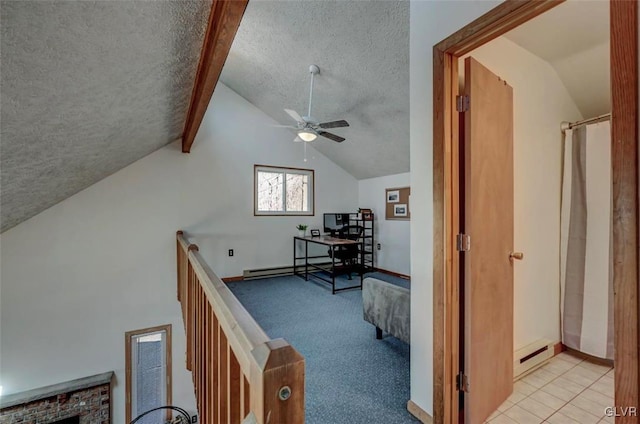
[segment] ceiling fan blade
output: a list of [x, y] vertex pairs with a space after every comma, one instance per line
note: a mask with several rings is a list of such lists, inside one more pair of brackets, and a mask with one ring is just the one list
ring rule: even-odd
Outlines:
[[298, 122], [304, 122], [303, 118], [295, 111], [288, 109], [284, 109], [284, 111], [288, 114], [295, 120]]
[[322, 123], [321, 122], [318, 126], [321, 128], [327, 129], [332, 128], [349, 127], [349, 125], [347, 121], [343, 120], [337, 120], [339, 121], [334, 121]]
[[336, 142], [342, 142], [346, 139], [344, 138], [339, 136], [328, 132], [322, 131], [318, 131], [318, 135], [319, 135], [332, 140]]

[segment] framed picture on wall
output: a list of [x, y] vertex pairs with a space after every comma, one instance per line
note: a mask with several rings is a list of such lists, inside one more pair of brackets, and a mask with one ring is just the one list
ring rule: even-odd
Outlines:
[[391, 191], [387, 191], [387, 203], [396, 203], [400, 201], [400, 194], [399, 190], [393, 190]]
[[404, 217], [408, 216], [408, 209], [407, 204], [395, 204], [394, 207], [394, 216], [399, 217]]

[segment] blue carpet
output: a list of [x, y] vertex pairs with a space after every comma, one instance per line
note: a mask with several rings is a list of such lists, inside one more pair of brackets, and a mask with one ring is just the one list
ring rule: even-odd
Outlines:
[[[409, 384], [409, 345], [391, 336], [386, 336], [381, 340], [375, 340], [375, 327], [363, 320], [362, 301], [362, 292], [358, 289], [342, 292], [332, 295], [330, 285], [308, 281], [296, 276], [288, 276], [233, 283], [228, 284], [231, 290], [271, 338], [284, 338], [304, 356], [306, 361], [306, 422], [312, 424], [386, 424], [419, 422], [406, 411], [406, 404], [410, 397]], [[368, 275], [381, 279], [406, 285], [406, 281], [385, 274], [373, 273]], [[354, 277], [351, 282], [341, 277], [339, 286], [359, 284], [359, 277]]]

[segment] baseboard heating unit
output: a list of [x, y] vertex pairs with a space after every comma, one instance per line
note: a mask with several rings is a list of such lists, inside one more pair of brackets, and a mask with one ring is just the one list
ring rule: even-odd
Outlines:
[[250, 279], [272, 277], [276, 276], [293, 275], [293, 266], [282, 266], [280, 267], [276, 267], [256, 269], [246, 270], [243, 271], [243, 279], [246, 280]]
[[554, 356], [554, 343], [545, 339], [541, 339], [526, 346], [518, 350], [514, 354], [514, 381], [520, 379], [528, 374], [544, 365], [546, 362]]
[[[274, 267], [257, 269], [243, 270], [243, 279], [246, 280], [279, 276], [293, 275], [294, 271], [293, 266], [282, 266], [278, 267]], [[297, 273], [304, 272], [304, 265], [297, 265]], [[326, 266], [328, 270], [331, 265], [330, 261], [327, 263], [318, 263], [315, 265]], [[318, 272], [315, 269], [314, 272]]]

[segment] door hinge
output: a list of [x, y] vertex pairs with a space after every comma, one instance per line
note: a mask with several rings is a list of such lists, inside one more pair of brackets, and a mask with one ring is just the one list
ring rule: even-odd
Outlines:
[[470, 249], [470, 236], [465, 234], [458, 234], [456, 238], [456, 245], [457, 251], [463, 252], [471, 250]]
[[458, 95], [460, 96], [456, 96], [456, 110], [459, 112], [466, 112], [469, 110], [470, 104], [470, 99], [468, 95]]
[[467, 376], [461, 372], [456, 376], [456, 390], [468, 393], [469, 391], [469, 380]]

